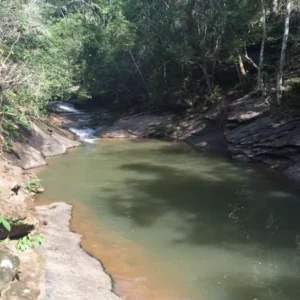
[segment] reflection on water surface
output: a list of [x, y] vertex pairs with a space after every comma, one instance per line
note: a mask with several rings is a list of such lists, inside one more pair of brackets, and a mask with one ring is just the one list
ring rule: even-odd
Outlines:
[[253, 169], [237, 165], [229, 161], [194, 152], [185, 146], [155, 141], [112, 141], [102, 140], [99, 146], [81, 148], [70, 154], [50, 161], [51, 167], [40, 174], [47, 192], [38, 199], [50, 201], [65, 201], [75, 205], [73, 228], [84, 235], [83, 246], [94, 255], [100, 258], [116, 282], [116, 290], [128, 299], [179, 299], [224, 300], [300, 300], [300, 209], [299, 194], [288, 189], [278, 181], [272, 181]]

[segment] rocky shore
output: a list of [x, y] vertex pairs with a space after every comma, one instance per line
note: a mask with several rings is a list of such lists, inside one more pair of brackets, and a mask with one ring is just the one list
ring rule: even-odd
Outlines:
[[100, 262], [86, 253], [80, 246], [81, 236], [75, 233], [71, 232], [69, 227], [72, 211], [72, 206], [65, 203], [55, 203], [48, 206], [41, 206], [37, 207], [38, 215], [42, 217], [46, 225], [42, 226], [41, 230], [47, 242], [45, 247], [41, 248], [41, 252], [44, 256], [46, 260], [46, 266], [44, 279], [46, 290], [44, 300], [58, 299], [65, 300], [71, 299], [90, 300], [116, 300], [121, 299], [112, 292], [112, 283], [111, 279], [105, 272]]
[[[224, 106], [220, 105], [215, 109], [204, 111], [188, 111], [182, 115], [167, 113], [163, 114], [143, 113], [112, 117], [106, 112], [102, 112], [105, 116], [101, 117], [101, 112], [97, 113], [98, 120], [102, 118], [103, 122], [95, 122], [93, 116], [83, 115], [75, 109], [75, 115], [71, 113], [65, 115], [53, 114], [48, 121], [32, 123], [32, 131], [22, 133], [22, 139], [15, 141], [13, 151], [5, 156], [1, 155], [0, 162], [0, 215], [9, 221], [12, 227], [10, 233], [0, 223], [0, 239], [3, 240], [9, 235], [12, 241], [0, 245], [0, 294], [2, 299], [119, 299], [112, 291], [112, 282], [99, 262], [80, 249], [80, 236], [69, 231], [69, 224], [72, 207], [62, 203], [44, 207], [35, 208], [32, 191], [28, 190], [28, 183], [37, 177], [28, 170], [47, 164], [46, 158], [66, 153], [68, 149], [82, 145], [70, 131], [70, 127], [81, 126], [85, 134], [92, 131], [92, 138], [166, 138], [183, 141], [200, 150], [225, 155], [244, 162], [259, 162], [286, 175], [290, 179], [300, 181], [300, 114], [294, 111], [281, 118], [275, 118], [271, 111], [268, 99], [264, 99], [254, 92], [245, 96], [239, 97]], [[28, 234], [30, 232], [42, 232], [46, 240], [46, 247], [38, 250], [30, 250], [24, 253], [16, 250], [17, 239]], [[94, 123], [91, 130], [90, 123]], [[75, 127], [75, 131], [81, 130]]]
[[[0, 215], [12, 225], [9, 232], [0, 221], [0, 238], [2, 242], [0, 246], [0, 298], [5, 300], [68, 299], [101, 299], [114, 300], [119, 299], [112, 291], [112, 282], [110, 278], [105, 272], [99, 261], [88, 255], [80, 246], [81, 237], [70, 231], [69, 226], [72, 210], [71, 206], [63, 203], [35, 208], [33, 197], [35, 193], [44, 191], [37, 181], [36, 175], [28, 170], [37, 167], [45, 165], [47, 157], [64, 154], [68, 149], [80, 146], [79, 142], [74, 140], [72, 134], [47, 122], [44, 123], [39, 122], [31, 123], [31, 132], [24, 132], [20, 141], [15, 141], [13, 151], [0, 156]], [[22, 252], [16, 248], [19, 239], [29, 234], [43, 234], [45, 242], [45, 247], [33, 249]], [[36, 182], [34, 192], [30, 187], [30, 182]]]
[[273, 114], [270, 105], [270, 97], [264, 98], [256, 93], [252, 93], [239, 97], [224, 106], [221, 104], [216, 108], [203, 112], [187, 111], [184, 115], [165, 114], [161, 115], [151, 114], [141, 114], [128, 116], [118, 119], [109, 126], [99, 126], [96, 130], [99, 137], [106, 138], [167, 138], [184, 141], [188, 143], [197, 149], [217, 154], [225, 155], [239, 161], [260, 163], [280, 172], [292, 180], [300, 182], [300, 112], [295, 110], [279, 117]]

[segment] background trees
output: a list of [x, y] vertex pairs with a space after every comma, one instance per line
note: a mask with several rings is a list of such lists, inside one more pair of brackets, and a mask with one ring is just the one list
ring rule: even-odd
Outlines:
[[[4, 129], [14, 121], [24, 124], [30, 116], [40, 117], [44, 111], [47, 101], [55, 99], [68, 99], [72, 97], [83, 99], [91, 97], [99, 104], [117, 104], [121, 106], [137, 106], [145, 108], [168, 106], [177, 103], [187, 106], [195, 105], [205, 102], [214, 103], [230, 89], [237, 86], [240, 90], [264, 85], [268, 74], [270, 78], [279, 72], [279, 99], [281, 95], [285, 53], [289, 50], [288, 35], [289, 22], [285, 16], [291, 16], [291, 23], [297, 24], [299, 17], [300, 1], [278, 0], [102, 0], [79, 0], [75, 1], [57, 0], [36, 1], [32, 0], [2, 0], [0, 6], [0, 73], [1, 128], [5, 135], [9, 130]], [[297, 45], [298, 35], [298, 26], [293, 26], [291, 42]]]

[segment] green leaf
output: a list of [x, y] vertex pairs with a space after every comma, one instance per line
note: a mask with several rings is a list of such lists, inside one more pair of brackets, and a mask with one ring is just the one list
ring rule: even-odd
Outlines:
[[9, 222], [7, 220], [3, 219], [2, 220], [1, 222], [7, 231], [11, 231], [11, 226]]

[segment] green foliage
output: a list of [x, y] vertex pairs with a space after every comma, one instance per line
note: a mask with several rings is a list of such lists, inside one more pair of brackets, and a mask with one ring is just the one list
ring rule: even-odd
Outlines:
[[206, 100], [208, 104], [215, 105], [219, 103], [222, 97], [222, 92], [219, 86], [215, 86], [213, 89], [211, 94], [206, 95]]
[[299, 94], [300, 92], [300, 80], [298, 81], [292, 82], [290, 85], [290, 92], [293, 93]]
[[[213, 0], [186, 0], [182, 1], [140, 0], [80, 0], [76, 1], [56, 0], [35, 1], [31, 0], [2, 0], [0, 8], [0, 129], [5, 139], [5, 147], [10, 150], [21, 128], [29, 129], [29, 119], [34, 118], [44, 118], [47, 114], [48, 101], [75, 98], [84, 100], [93, 96], [104, 104], [138, 105], [142, 107], [161, 105], [174, 94], [186, 95], [191, 92], [198, 95], [195, 98], [214, 103], [219, 99], [220, 89], [226, 89], [223, 84], [227, 71], [238, 65], [236, 57], [242, 57], [246, 50], [254, 50], [251, 60], [258, 64], [257, 53], [262, 38], [261, 17], [261, 1]], [[268, 20], [268, 37], [267, 42], [271, 48], [279, 52], [282, 29], [282, 19], [280, 14], [270, 13]], [[272, 0], [265, 0], [266, 8], [272, 8]], [[270, 66], [262, 71], [272, 74], [274, 71]], [[279, 0], [279, 10], [283, 9], [284, 1]], [[236, 82], [239, 76], [235, 73], [232, 79]], [[297, 7], [297, 3], [293, 1], [293, 6]]]
[[2, 224], [4, 228], [8, 231], [11, 231], [11, 226], [8, 220], [6, 220], [0, 213], [0, 224]]
[[24, 252], [31, 248], [36, 248], [40, 247], [44, 245], [44, 240], [43, 236], [39, 234], [35, 235], [32, 235], [31, 233], [26, 236], [20, 239], [19, 240], [17, 244], [16, 248], [21, 251]]
[[9, 244], [10, 240], [10, 238], [8, 237], [2, 241], [0, 242], [3, 244]]
[[27, 183], [26, 187], [29, 192], [31, 192], [36, 193], [38, 188], [40, 184], [40, 179], [36, 178], [31, 180]]
[[[17, 0], [18, 1], [2, 0], [0, 8], [0, 132], [3, 136], [5, 141], [4, 147], [8, 150], [12, 150], [12, 141], [19, 138], [20, 129], [30, 129], [29, 120], [33, 118], [42, 118], [46, 116], [48, 101], [60, 99], [66, 100], [75, 94], [72, 88], [76, 84], [77, 56], [80, 42], [76, 35], [80, 33], [80, 21], [77, 21], [76, 17], [64, 20], [59, 18], [54, 20], [48, 12], [48, 6], [41, 2]], [[80, 94], [85, 95], [82, 88]]]

